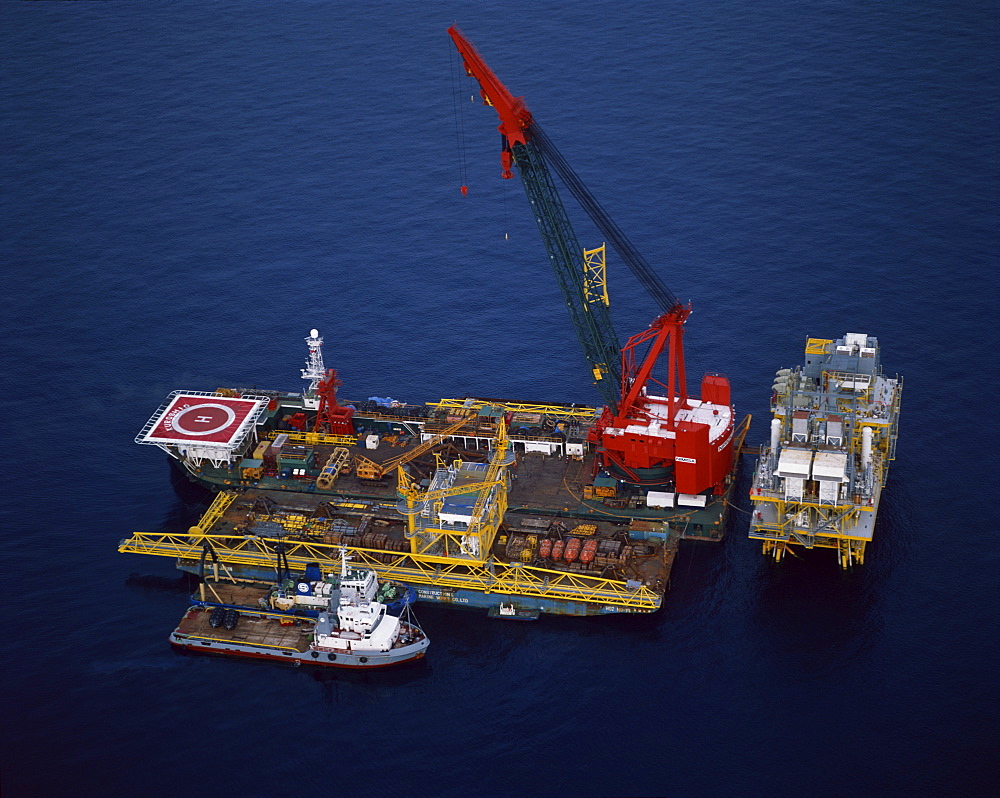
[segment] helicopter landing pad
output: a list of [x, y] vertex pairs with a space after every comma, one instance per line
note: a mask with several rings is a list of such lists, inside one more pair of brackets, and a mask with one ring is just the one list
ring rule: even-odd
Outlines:
[[219, 396], [179, 393], [151, 419], [148, 432], [142, 436], [142, 443], [194, 443], [220, 445], [235, 445], [244, 435], [266, 404], [266, 400], [252, 399], [242, 399]]

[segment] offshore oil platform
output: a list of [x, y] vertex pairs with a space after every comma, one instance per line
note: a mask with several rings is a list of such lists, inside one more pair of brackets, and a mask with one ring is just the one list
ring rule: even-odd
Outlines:
[[[515, 98], [454, 26], [448, 31], [482, 98], [500, 117], [502, 177], [518, 172], [603, 406], [549, 404], [466, 396], [417, 405], [380, 398], [345, 403], [338, 397], [339, 375], [324, 365], [320, 332], [310, 331], [303, 393], [222, 388], [213, 392], [175, 391], [151, 417], [135, 441], [164, 449], [190, 478], [219, 492], [203, 518], [185, 534], [141, 532], [121, 541], [119, 551], [173, 557], [181, 569], [202, 574], [207, 566], [234, 579], [259, 579], [273, 573], [278, 555], [298, 570], [314, 563], [330, 569], [345, 546], [358, 565], [415, 587], [421, 600], [481, 608], [505, 617], [536, 617], [541, 613], [585, 615], [652, 612], [661, 605], [680, 540], [719, 541], [724, 536], [740, 448], [751, 419], [737, 419], [724, 374], [706, 373], [697, 394], [688, 390], [681, 337], [692, 307], [679, 301], [600, 206], [531, 115], [521, 98]], [[621, 344], [610, 317], [606, 272], [607, 241], [661, 307], [649, 327]], [[555, 183], [556, 174], [607, 240], [590, 249], [581, 247]]]
[[890, 462], [895, 456], [903, 379], [883, 374], [877, 338], [865, 334], [849, 333], [839, 340], [809, 338], [805, 348], [805, 364], [794, 369], [782, 368], [776, 373], [771, 401], [772, 417], [769, 444], [764, 447], [756, 467], [751, 495], [753, 505], [750, 538], [762, 541], [763, 552], [778, 561], [794, 547], [835, 549], [842, 568], [863, 563], [866, 547], [871, 541]]

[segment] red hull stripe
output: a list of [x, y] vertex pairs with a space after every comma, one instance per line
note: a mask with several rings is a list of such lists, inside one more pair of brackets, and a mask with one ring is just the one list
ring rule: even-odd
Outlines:
[[199, 653], [211, 653], [222, 655], [272, 660], [284, 662], [296, 662], [300, 664], [357, 669], [369, 669], [393, 666], [424, 657], [424, 652], [419, 652], [409, 658], [380, 664], [355, 665], [338, 662], [323, 661], [322, 659], [308, 660], [299, 659], [294, 656], [274, 655], [268, 653], [219, 648], [213, 645], [208, 645], [193, 643], [182, 643], [171, 641], [172, 646]]

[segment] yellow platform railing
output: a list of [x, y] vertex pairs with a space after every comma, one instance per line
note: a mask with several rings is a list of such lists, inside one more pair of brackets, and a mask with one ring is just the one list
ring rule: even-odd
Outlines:
[[327, 445], [352, 446], [356, 444], [359, 436], [349, 435], [334, 435], [317, 432], [273, 431], [265, 432], [264, 438], [272, 440], [280, 434], [288, 435], [288, 442], [297, 443], [302, 443], [310, 445]]
[[509, 402], [485, 399], [443, 399], [437, 402], [429, 402], [427, 406], [440, 410], [473, 410], [477, 412], [484, 407], [492, 406], [501, 407], [506, 411], [518, 413], [534, 413], [543, 414], [555, 417], [580, 418], [586, 420], [593, 420], [597, 416], [597, 411], [594, 407], [581, 406], [571, 407], [567, 406]]

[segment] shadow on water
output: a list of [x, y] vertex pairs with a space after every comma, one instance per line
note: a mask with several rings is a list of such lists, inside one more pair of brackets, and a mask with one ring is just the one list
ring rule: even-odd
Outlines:
[[924, 530], [917, 520], [915, 508], [921, 506], [914, 493], [906, 483], [897, 479], [891, 475], [883, 491], [879, 513], [874, 530], [873, 542], [869, 547], [870, 553], [864, 567], [871, 566], [872, 570], [885, 577], [889, 577], [892, 571], [903, 564], [912, 556], [914, 544], [918, 542]]
[[210, 502], [213, 496], [213, 492], [204, 486], [192, 480], [178, 463], [172, 458], [168, 460], [171, 487], [179, 499], [185, 504], [192, 505]]
[[324, 687], [324, 698], [333, 699], [333, 690], [339, 684], [355, 686], [368, 686], [391, 690], [405, 687], [433, 676], [433, 666], [426, 658], [410, 662], [373, 670], [301, 666], [302, 672], [308, 675], [310, 679]]
[[[432, 665], [425, 659], [371, 670], [361, 669], [339, 668], [238, 657], [207, 651], [190, 651], [185, 649], [171, 648], [172, 654], [178, 658], [194, 661], [225, 661], [238, 668], [284, 671], [298, 671], [320, 685], [327, 686], [341, 684], [382, 689], [400, 688], [432, 676]], [[333, 697], [326, 688], [324, 694]]]
[[401, 691], [412, 691], [415, 686], [430, 679], [433, 675], [433, 667], [427, 658], [415, 661], [372, 671], [366, 670], [320, 668], [305, 666], [299, 669], [318, 687], [318, 695], [323, 703], [329, 705], [338, 704], [343, 701], [352, 702], [358, 694], [390, 696], [399, 696]]
[[191, 595], [197, 585], [197, 579], [194, 575], [179, 571], [176, 577], [167, 577], [156, 575], [132, 573], [125, 580], [125, 586], [130, 590], [142, 593], [163, 593]]
[[877, 610], [878, 589], [882, 579], [872, 569], [861, 566], [848, 571], [841, 570], [834, 553], [828, 550], [796, 551], [797, 557], [788, 557], [779, 564], [769, 562], [763, 574], [756, 607], [755, 620], [764, 639], [782, 660], [797, 661], [804, 670], [814, 671], [843, 666], [858, 660], [876, 644], [882, 623]]
[[194, 504], [212, 496], [212, 491], [191, 479], [176, 460], [169, 458], [166, 463], [170, 466], [170, 486], [181, 500], [190, 504]]
[[881, 639], [884, 629], [884, 597], [911, 556], [914, 542], [913, 501], [910, 491], [891, 477], [884, 491], [872, 541], [867, 547], [865, 563], [844, 571], [839, 565], [836, 553], [830, 549], [805, 550], [797, 547], [777, 565], [766, 556], [758, 573], [753, 617], [762, 635], [762, 640], [781, 658], [788, 657], [810, 671], [839, 667], [864, 659]]
[[214, 499], [215, 494], [203, 486], [190, 480], [182, 469], [175, 461], [169, 460], [169, 475], [170, 485], [177, 500], [163, 518], [161, 525], [162, 531], [171, 532], [185, 531], [197, 522]]

